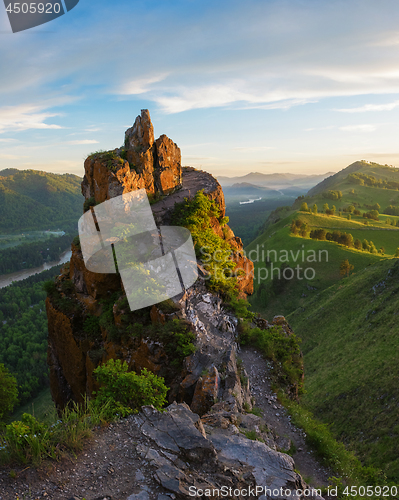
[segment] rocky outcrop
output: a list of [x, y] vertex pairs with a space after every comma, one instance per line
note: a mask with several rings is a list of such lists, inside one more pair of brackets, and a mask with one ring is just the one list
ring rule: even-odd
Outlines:
[[[233, 408], [240, 409], [244, 403], [250, 404], [248, 387], [243, 387], [237, 374], [235, 337], [237, 320], [223, 309], [220, 299], [209, 294], [205, 286], [208, 273], [204, 272], [196, 284], [175, 300], [177, 310], [170, 316], [157, 307], [151, 309], [151, 320], [155, 323], [169, 321], [175, 316], [187, 321], [196, 335], [196, 352], [185, 360], [183, 371], [178, 374], [171, 372], [167, 355], [159, 343], [129, 336], [114, 338], [106, 325], [102, 324], [95, 338], [87, 332], [86, 321], [92, 317], [98, 318], [105, 312], [105, 302], [113, 300], [113, 322], [117, 330], [127, 326], [123, 324], [124, 312], [118, 310], [116, 302], [124, 296], [123, 284], [118, 274], [99, 274], [91, 272], [85, 266], [79, 243], [72, 244], [72, 260], [56, 281], [58, 301], [50, 297], [47, 301], [49, 324], [49, 343], [48, 356], [52, 394], [58, 407], [63, 407], [70, 398], [80, 402], [85, 393], [91, 394], [96, 387], [92, 374], [95, 367], [111, 358], [121, 358], [128, 363], [129, 369], [137, 371], [146, 368], [165, 378], [171, 388], [169, 400], [186, 401], [200, 414], [206, 413], [215, 401], [222, 399]], [[151, 206], [157, 226], [168, 225], [176, 203], [192, 198], [200, 190], [218, 205], [219, 217], [212, 217], [211, 229], [228, 242], [232, 250], [231, 258], [237, 262], [239, 291], [242, 297], [253, 292], [253, 263], [244, 256], [242, 242], [227, 225], [221, 225], [221, 220], [225, 215], [225, 202], [221, 186], [209, 173], [181, 166], [181, 153], [177, 145], [164, 134], [156, 139], [148, 110], [143, 110], [126, 132], [124, 146], [108, 152], [95, 153], [86, 159], [82, 189], [85, 199], [85, 209], [125, 193], [145, 188], [152, 202]], [[66, 301], [66, 307], [59, 307], [59, 301]]]
[[[49, 340], [48, 357], [52, 395], [58, 407], [63, 408], [70, 399], [82, 403], [85, 394], [89, 396], [98, 388], [92, 374], [95, 367], [111, 358], [126, 361], [129, 369], [138, 372], [145, 368], [162, 377], [170, 388], [168, 398], [171, 404], [163, 414], [150, 407], [144, 407], [139, 415], [131, 416], [122, 425], [131, 427], [127, 434], [134, 437], [135, 449], [130, 455], [140, 456], [142, 461], [138, 466], [148, 473], [142, 488], [138, 485], [128, 498], [132, 500], [187, 498], [192, 488], [213, 490], [225, 486], [246, 490], [260, 485], [268, 489], [251, 496], [263, 499], [305, 498], [291, 494], [297, 489], [304, 489], [306, 485], [295, 471], [292, 458], [280, 452], [282, 446], [289, 447], [286, 441], [281, 444], [262, 418], [246, 413], [253, 408], [248, 376], [242, 365], [237, 363], [237, 334], [238, 318], [224, 305], [220, 296], [210, 292], [206, 285], [208, 274], [198, 261], [199, 279], [170, 302], [130, 312], [120, 275], [91, 273], [85, 266], [79, 243], [74, 241], [71, 260], [56, 280], [55, 289], [46, 301], [49, 324]], [[85, 209], [119, 195], [142, 188], [148, 193], [157, 226], [170, 225], [175, 204], [191, 198], [200, 190], [218, 205], [220, 214], [211, 218], [210, 226], [214, 233], [224, 239], [231, 247], [231, 258], [237, 262], [239, 295], [245, 297], [253, 291], [253, 263], [245, 257], [242, 242], [222, 220], [225, 215], [225, 202], [220, 184], [208, 173], [181, 166], [180, 148], [164, 134], [156, 140], [148, 111], [144, 109], [131, 128], [126, 131], [124, 147], [108, 152], [91, 155], [86, 161], [82, 191], [86, 200]], [[184, 325], [186, 335], [195, 335], [195, 349], [176, 367], [171, 349], [158, 336], [160, 325]], [[289, 327], [283, 317], [275, 317], [273, 322], [289, 334]], [[269, 328], [269, 324], [258, 319], [260, 328]], [[226, 498], [241, 497], [235, 493], [229, 493]], [[145, 336], [138, 333], [148, 326]]]
[[[171, 404], [163, 414], [150, 407], [144, 407], [139, 415], [130, 418], [132, 424], [146, 439], [137, 446], [137, 450], [141, 457], [153, 467], [152, 479], [163, 489], [165, 494], [184, 499], [194, 496], [237, 498], [251, 497], [261, 499], [298, 499], [310, 498], [322, 500], [320, 496], [306, 484], [294, 469], [294, 462], [292, 458], [275, 450], [262, 441], [248, 439], [244, 434], [245, 428], [240, 425], [242, 414], [223, 411], [205, 416], [201, 419], [184, 404]], [[130, 500], [149, 498], [150, 489], [144, 488], [129, 497]], [[256, 421], [262, 420], [252, 415], [247, 415], [249, 421], [253, 416]], [[159, 500], [163, 492], [158, 495]]]
[[182, 184], [181, 153], [179, 147], [164, 134], [154, 142], [154, 130], [148, 110], [142, 110], [141, 115], [137, 117], [134, 124], [125, 134], [125, 146], [112, 151], [96, 153], [87, 158], [84, 165], [85, 173], [82, 185], [82, 192], [86, 200], [93, 198], [96, 203], [101, 203], [113, 197], [138, 189], [146, 189], [147, 193], [155, 196], [169, 193]]

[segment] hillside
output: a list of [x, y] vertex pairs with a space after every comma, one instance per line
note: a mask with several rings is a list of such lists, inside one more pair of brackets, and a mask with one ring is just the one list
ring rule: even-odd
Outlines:
[[[298, 307], [303, 306], [308, 296], [316, 290], [321, 291], [335, 283], [341, 279], [339, 268], [341, 262], [347, 258], [356, 272], [376, 260], [388, 257], [393, 257], [399, 245], [399, 216], [380, 213], [391, 205], [395, 207], [399, 205], [399, 170], [383, 165], [362, 161], [358, 161], [323, 181], [309, 191], [307, 195], [297, 198], [292, 206], [291, 211], [276, 209], [262, 225], [259, 236], [246, 247], [247, 252], [253, 251], [257, 248], [272, 252], [295, 252], [299, 250], [319, 252], [324, 249], [328, 251], [328, 262], [313, 262], [310, 267], [314, 270], [315, 277], [308, 279], [277, 280], [259, 279], [255, 280], [255, 293], [251, 300], [254, 308], [267, 315], [271, 315], [277, 313], [288, 314]], [[316, 229], [322, 229], [327, 233], [339, 232], [350, 234], [353, 239], [350, 248], [332, 241], [310, 239], [310, 232]], [[299, 218], [301, 223], [306, 225], [306, 238], [291, 233], [290, 229], [291, 221]], [[355, 240], [372, 242], [378, 255], [354, 247]], [[261, 273], [260, 278], [270, 271], [270, 263], [265, 267], [265, 258], [260, 258], [259, 262], [255, 263], [255, 273]], [[274, 263], [274, 267], [289, 266], [295, 267], [293, 259], [288, 258]], [[309, 211], [304, 211], [303, 203], [307, 205]], [[309, 271], [307, 276], [311, 277], [314, 273]], [[364, 217], [368, 214], [375, 218]]]
[[[246, 255], [255, 261], [254, 279], [255, 291], [250, 300], [253, 311], [262, 313], [268, 319], [279, 313], [286, 316], [295, 333], [303, 339], [302, 347], [305, 370], [305, 392], [301, 403], [330, 427], [335, 436], [355, 452], [365, 465], [383, 469], [389, 480], [396, 482], [399, 476], [398, 421], [398, 388], [399, 370], [397, 362], [399, 339], [395, 318], [398, 307], [398, 287], [399, 261], [393, 258], [399, 246], [399, 216], [380, 213], [390, 205], [399, 206], [399, 170], [390, 167], [364, 162], [356, 162], [312, 188], [305, 197], [298, 198], [292, 206], [275, 210], [264, 223], [261, 234], [246, 247]], [[347, 259], [353, 269], [347, 268], [347, 278], [340, 271], [341, 263]]]
[[71, 174], [55, 174], [32, 170], [25, 170], [8, 169], [0, 171], [0, 233], [9, 233], [31, 229], [54, 229], [59, 227], [62, 229], [66, 226], [77, 222], [82, 210], [81, 191], [81, 178]]
[[[267, 317], [272, 317], [276, 314], [286, 315], [299, 307], [304, 307], [311, 296], [341, 280], [340, 271], [340, 263], [347, 258], [353, 266], [355, 272], [387, 257], [380, 254], [372, 254], [368, 252], [345, 247], [334, 242], [315, 240], [294, 235], [290, 231], [291, 221], [298, 218], [309, 223], [309, 228], [316, 227], [328, 227], [332, 230], [337, 229], [355, 234], [353, 227], [361, 227], [362, 235], [373, 242], [376, 247], [387, 246], [386, 251], [399, 247], [399, 230], [376, 230], [373, 226], [356, 225], [356, 221], [351, 221], [338, 217], [326, 217], [322, 214], [315, 216], [301, 212], [294, 212], [286, 217], [272, 224], [257, 238], [246, 247], [247, 256], [254, 261], [255, 269], [255, 293], [250, 299], [254, 311], [259, 311]], [[285, 279], [279, 270], [281, 266], [300, 267], [295, 273], [293, 279]], [[265, 262], [269, 251], [270, 263]], [[291, 276], [288, 272], [287, 278]]]
[[257, 172], [252, 172], [242, 176], [232, 177], [218, 176], [218, 180], [223, 188], [239, 183], [247, 183], [254, 184], [258, 186], [266, 186], [274, 188], [280, 188], [284, 186], [300, 186], [308, 189], [332, 174], [331, 172], [324, 174], [312, 175], [288, 173], [281, 173], [265, 174]]
[[[390, 205], [399, 205], [399, 169], [375, 163], [363, 161], [357, 161], [335, 174], [324, 180], [309, 190], [303, 200], [297, 200], [294, 208], [299, 208], [301, 201], [305, 201], [308, 203], [324, 204], [326, 202], [334, 203], [337, 209], [346, 205], [351, 204], [364, 207], [378, 203], [381, 207], [381, 211]], [[327, 191], [341, 191], [342, 195], [341, 199], [328, 198]]]
[[302, 347], [305, 359], [305, 394], [302, 401], [320, 418], [331, 425], [333, 432], [353, 449], [366, 464], [381, 467], [391, 481], [399, 478], [399, 433], [398, 416], [399, 394], [399, 366], [397, 360], [399, 345], [399, 329], [396, 317], [399, 309], [399, 261], [395, 259], [377, 262], [321, 292], [317, 292], [301, 307], [288, 316], [289, 322], [303, 340]]

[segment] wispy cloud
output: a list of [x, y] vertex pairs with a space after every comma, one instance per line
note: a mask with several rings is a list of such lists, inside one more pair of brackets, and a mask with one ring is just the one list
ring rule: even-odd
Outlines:
[[100, 142], [96, 140], [89, 140], [85, 139], [87, 140], [78, 140], [65, 142], [64, 144], [73, 145], [84, 145], [93, 144], [97, 144]]
[[255, 152], [264, 151], [268, 150], [275, 149], [274, 147], [262, 146], [257, 146], [255, 147], [238, 147], [232, 148], [233, 151], [244, 152], [251, 152], [251, 151]]
[[371, 124], [360, 124], [356, 125], [351, 125], [339, 127], [339, 130], [343, 131], [352, 132], [372, 132], [376, 130], [378, 126]]
[[0, 134], [9, 131], [22, 131], [30, 129], [61, 129], [62, 127], [58, 125], [45, 123], [48, 119], [59, 115], [60, 114], [43, 111], [43, 106], [24, 104], [23, 105], [11, 106], [0, 108]]
[[366, 104], [362, 106], [354, 108], [350, 108], [336, 109], [334, 111], [342, 112], [347, 113], [356, 113], [382, 111], [390, 111], [394, 109], [399, 106], [399, 99], [390, 103], [382, 104]]
[[[67, 80], [76, 94], [84, 95], [89, 88], [93, 95], [116, 94], [122, 98], [137, 95], [157, 104], [166, 114], [196, 109], [225, 106], [241, 109], [284, 109], [320, 100], [324, 97], [396, 93], [399, 85], [399, 73], [396, 66], [398, 43], [396, 20], [399, 14], [399, 3], [383, 0], [377, 11], [374, 0], [317, 2], [306, 0], [299, 2], [266, 2], [251, 0], [244, 3], [221, 0], [200, 10], [192, 1], [183, 10], [179, 2], [157, 3], [155, 17], [153, 8], [147, 8], [137, 1], [126, 2], [115, 0], [112, 10], [104, 4], [99, 16], [76, 18], [76, 24], [66, 24], [57, 36], [57, 44], [48, 44], [48, 37], [31, 38], [29, 44], [21, 37], [11, 37], [11, 46], [0, 50], [0, 66], [9, 69], [0, 82], [0, 90], [11, 93], [22, 92], [41, 94]], [[130, 29], [132, 14], [135, 19], [135, 30]], [[103, 31], [110, 34], [105, 37], [98, 36]], [[109, 26], [119, 27], [109, 32]]]
[[303, 129], [307, 132], [314, 131], [318, 131], [329, 130], [335, 128], [334, 126], [326, 126], [324, 127], [314, 127]]
[[118, 93], [128, 95], [134, 95], [141, 94], [147, 92], [151, 89], [151, 84], [157, 83], [163, 81], [167, 76], [167, 72], [161, 74], [153, 76], [149, 76], [136, 79], [123, 83], [120, 88], [115, 91]]
[[18, 160], [24, 158], [26, 158], [26, 156], [19, 156], [11, 154], [0, 154], [0, 159], [11, 160]]

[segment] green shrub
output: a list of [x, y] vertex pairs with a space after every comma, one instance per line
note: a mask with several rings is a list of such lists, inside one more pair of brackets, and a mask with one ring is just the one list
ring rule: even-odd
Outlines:
[[250, 430], [245, 432], [245, 435], [248, 439], [255, 440], [257, 439], [257, 434], [255, 430]]
[[192, 236], [197, 257], [201, 260], [206, 270], [210, 273], [207, 285], [211, 290], [220, 291], [237, 295], [237, 280], [234, 271], [237, 263], [230, 259], [232, 253], [232, 249], [228, 243], [219, 236], [216, 235], [211, 228], [211, 218], [217, 218], [220, 223], [225, 224], [225, 218], [220, 217], [220, 211], [215, 201], [208, 199], [201, 189], [192, 199], [185, 198], [182, 203], [176, 204], [172, 219], [172, 224], [183, 226], [189, 229]]
[[[287, 408], [292, 417], [293, 424], [303, 429], [306, 434], [306, 441], [315, 451], [324, 464], [330, 467], [344, 479], [345, 484], [366, 485], [376, 485], [387, 484], [387, 480], [383, 472], [372, 467], [366, 467], [362, 465], [360, 461], [353, 452], [347, 450], [344, 444], [337, 441], [333, 436], [327, 425], [317, 421], [311, 412], [307, 410], [297, 403], [288, 399], [281, 390], [279, 392], [278, 398]], [[339, 493], [342, 494], [343, 484], [339, 480]], [[339, 496], [339, 498], [347, 498], [344, 496]], [[380, 498], [374, 496], [371, 498]]]
[[106, 404], [108, 404], [106, 415], [110, 419], [116, 416], [124, 417], [132, 413], [137, 413], [142, 405], [151, 405], [160, 410], [166, 401], [167, 388], [164, 383], [164, 379], [143, 368], [140, 376], [134, 372], [128, 372], [128, 367], [127, 363], [111, 359], [106, 363], [96, 368], [93, 373], [95, 377], [101, 386], [95, 397], [94, 404], [102, 407]]
[[48, 296], [51, 296], [57, 291], [55, 282], [52, 280], [47, 280], [49, 281], [45, 281], [42, 286], [43, 290], [47, 293]]
[[38, 463], [45, 456], [55, 457], [55, 450], [51, 443], [51, 432], [47, 425], [39, 422], [30, 414], [24, 413], [20, 421], [16, 421], [6, 426], [4, 438], [4, 444], [6, 445], [8, 453], [12, 459], [25, 464], [29, 462]]
[[80, 245], [80, 240], [79, 236], [75, 236], [75, 237], [72, 242], [74, 246], [75, 246], [79, 249], [81, 248]]
[[280, 326], [274, 326], [265, 330], [258, 328], [253, 328], [247, 323], [241, 323], [239, 327], [239, 340], [242, 345], [252, 345], [259, 349], [264, 357], [273, 361], [273, 367], [272, 372], [278, 384], [288, 388], [296, 394], [302, 393], [303, 380], [302, 382], [303, 368], [302, 357], [299, 346], [301, 340], [293, 333], [289, 335], [284, 332]]
[[170, 299], [168, 299], [158, 304], [157, 306], [162, 312], [166, 314], [170, 314], [176, 312], [180, 310], [179, 306], [178, 306]]
[[90, 208], [91, 207], [96, 205], [97, 204], [95, 198], [93, 197], [88, 198], [90, 199], [85, 200], [83, 208], [84, 208], [84, 212], [87, 212]]
[[72, 403], [64, 409], [59, 420], [52, 425], [38, 421], [34, 416], [24, 413], [20, 421], [15, 421], [6, 426], [5, 430], [0, 436], [0, 463], [16, 463], [39, 465], [43, 459], [60, 459], [65, 451], [74, 453], [83, 449], [84, 439], [91, 436], [91, 429], [110, 420], [105, 420], [109, 412], [109, 403], [94, 405], [92, 401], [85, 400], [83, 404]]
[[171, 321], [168, 321], [164, 324], [157, 324], [149, 326], [146, 330], [145, 335], [152, 339], [160, 341], [163, 345], [165, 351], [171, 361], [171, 366], [178, 368], [182, 365], [184, 358], [195, 352], [195, 347], [193, 343], [195, 336], [189, 329], [187, 325], [184, 321], [175, 318]]
[[74, 292], [75, 288], [75, 286], [72, 280], [65, 280], [61, 282], [61, 290], [66, 294], [70, 294]]
[[11, 412], [18, 401], [18, 395], [17, 382], [14, 376], [9, 373], [8, 369], [3, 365], [5, 364], [0, 364], [0, 422]]
[[93, 316], [94, 315], [89, 315], [85, 320], [83, 328], [86, 334], [90, 337], [94, 339], [98, 337], [101, 334], [100, 321], [99, 317]]

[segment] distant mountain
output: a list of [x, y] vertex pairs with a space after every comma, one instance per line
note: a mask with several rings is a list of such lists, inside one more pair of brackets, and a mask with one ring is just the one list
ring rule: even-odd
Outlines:
[[347, 167], [323, 180], [318, 184], [308, 191], [307, 196], [313, 196], [322, 193], [323, 191], [330, 190], [339, 189], [343, 187], [346, 187], [348, 175], [351, 174], [359, 173], [388, 181], [394, 181], [399, 182], [399, 169], [392, 167], [362, 160], [363, 161], [356, 161]]
[[226, 197], [234, 195], [241, 195], [246, 196], [255, 195], [260, 196], [265, 195], [269, 196], [272, 195], [277, 196], [281, 194], [277, 191], [267, 187], [259, 186], [245, 182], [240, 183], [236, 183], [231, 186], [227, 186], [223, 188], [224, 193]]
[[4, 233], [30, 229], [43, 229], [59, 227], [76, 222], [82, 213], [81, 178], [72, 174], [55, 174], [41, 171], [29, 170], [5, 169], [0, 172], [0, 231]]
[[235, 177], [231, 177], [219, 176], [217, 179], [223, 187], [232, 186], [237, 183], [246, 183], [253, 184], [259, 187], [260, 186], [275, 188], [282, 188], [288, 186], [304, 186], [308, 189], [321, 181], [327, 177], [333, 175], [333, 172], [329, 172], [324, 174], [315, 175], [311, 175], [287, 173], [281, 173], [265, 174], [257, 172], [252, 172], [243, 176]]

